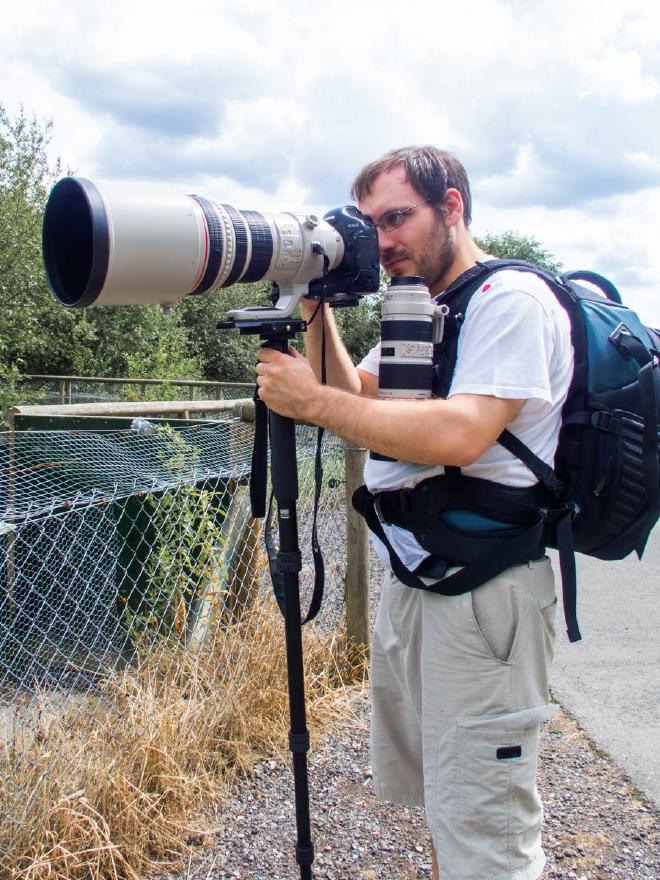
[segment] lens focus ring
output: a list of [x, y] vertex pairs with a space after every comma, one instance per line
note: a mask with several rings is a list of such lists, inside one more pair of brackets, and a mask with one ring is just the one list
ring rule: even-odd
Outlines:
[[264, 216], [256, 211], [241, 211], [249, 226], [252, 248], [250, 263], [242, 279], [246, 282], [252, 282], [260, 280], [267, 274], [273, 255], [273, 238], [270, 226]]
[[199, 285], [191, 292], [195, 294], [207, 292], [212, 286], [217, 276], [223, 260], [223, 239], [220, 221], [217, 212], [212, 203], [202, 197], [191, 195], [203, 211], [209, 236], [209, 254], [206, 269]]

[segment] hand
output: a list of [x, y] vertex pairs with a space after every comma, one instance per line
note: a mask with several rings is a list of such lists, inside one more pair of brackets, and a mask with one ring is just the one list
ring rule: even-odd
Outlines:
[[260, 350], [256, 369], [257, 377], [258, 395], [270, 409], [283, 416], [307, 422], [311, 404], [318, 395], [320, 386], [307, 359], [293, 347], [289, 347], [289, 354], [284, 354], [274, 349], [266, 347]]

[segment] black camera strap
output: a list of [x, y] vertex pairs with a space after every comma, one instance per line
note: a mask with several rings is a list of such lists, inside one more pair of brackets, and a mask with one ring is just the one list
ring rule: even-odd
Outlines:
[[[255, 427], [250, 484], [251, 511], [254, 518], [265, 518], [264, 527], [264, 538], [274, 596], [282, 614], [285, 615], [282, 561], [276, 548], [273, 531], [273, 521], [274, 513], [272, 488], [266, 506], [269, 429], [268, 409], [255, 390]], [[321, 452], [323, 435], [319, 428], [315, 457], [315, 485], [311, 545], [314, 564], [314, 587], [306, 616], [300, 621], [303, 625], [316, 617], [323, 601], [325, 571], [324, 562], [318, 539], [317, 523], [319, 502], [322, 489], [322, 471]]]
[[[266, 509], [268, 452], [268, 410], [255, 388], [254, 398], [255, 408], [255, 431], [250, 482], [250, 493], [252, 516], [256, 518], [265, 518], [264, 537], [274, 595], [281, 612], [285, 615], [283, 581], [273, 535], [273, 494], [272, 489]], [[302, 620], [303, 625], [316, 617], [321, 607], [324, 593], [325, 565], [318, 537], [318, 511], [323, 482], [322, 451], [324, 428], [318, 427], [317, 432], [314, 473], [315, 477], [314, 498], [311, 535], [311, 547], [314, 566], [314, 587], [306, 616]], [[327, 347], [324, 302], [327, 298], [327, 291], [322, 286], [318, 304], [308, 323], [312, 323], [320, 314], [321, 326], [321, 384], [327, 384], [326, 351]], [[324, 279], [328, 272], [329, 259], [319, 244], [314, 250], [324, 257]]]
[[253, 517], [259, 519], [266, 515], [267, 476], [268, 452], [268, 412], [265, 404], [258, 395], [258, 389], [255, 388], [253, 399], [255, 408], [255, 428], [252, 453], [250, 480], [250, 490], [251, 512]]

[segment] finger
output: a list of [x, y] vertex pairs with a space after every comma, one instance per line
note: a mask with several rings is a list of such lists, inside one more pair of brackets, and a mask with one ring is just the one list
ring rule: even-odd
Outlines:
[[284, 356], [280, 351], [267, 345], [265, 345], [259, 349], [259, 359], [260, 359], [266, 362], [271, 361]]

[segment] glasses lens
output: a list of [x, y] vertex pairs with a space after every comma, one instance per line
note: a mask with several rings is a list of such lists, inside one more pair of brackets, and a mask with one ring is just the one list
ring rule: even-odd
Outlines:
[[382, 231], [387, 232], [395, 229], [401, 226], [405, 216], [403, 211], [399, 210], [394, 210], [387, 213], [382, 219], [378, 226]]

